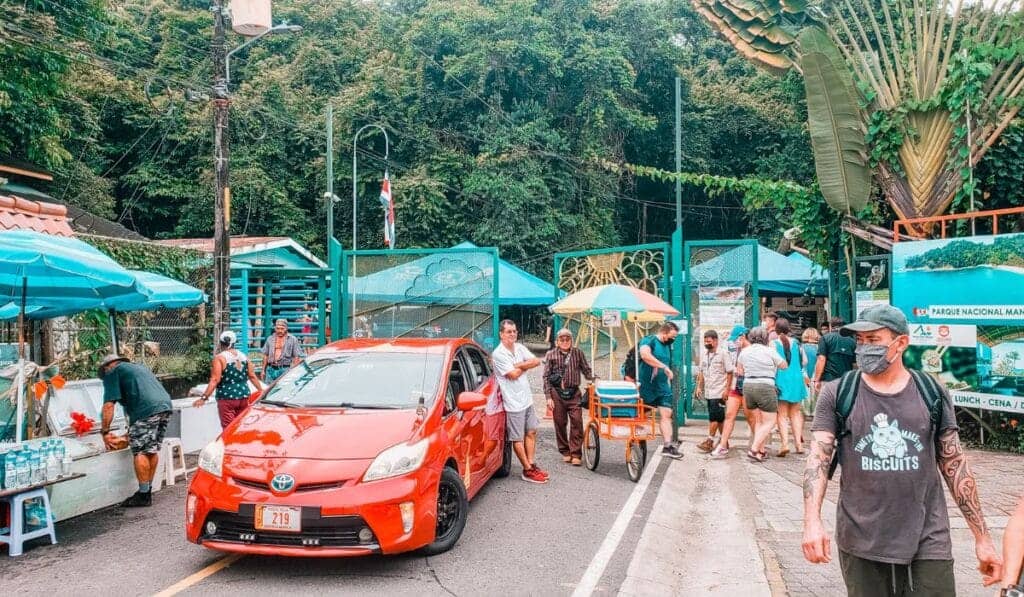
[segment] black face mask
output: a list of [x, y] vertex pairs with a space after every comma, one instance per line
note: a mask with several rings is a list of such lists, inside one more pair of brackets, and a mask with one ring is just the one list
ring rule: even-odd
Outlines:
[[705, 348], [709, 351], [713, 350], [713, 345], [711, 344], [706, 344], [708, 343], [704, 344]]
[[667, 340], [660, 340], [663, 345], [668, 346], [672, 345], [674, 343], [674, 339], [669, 339]]

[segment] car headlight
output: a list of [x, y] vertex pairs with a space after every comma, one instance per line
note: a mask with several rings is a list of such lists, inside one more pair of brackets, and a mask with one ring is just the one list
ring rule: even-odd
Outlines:
[[219, 478], [222, 476], [223, 469], [224, 445], [222, 439], [218, 439], [208, 444], [201, 452], [198, 461], [198, 468], [207, 472]]
[[380, 453], [371, 464], [364, 475], [363, 482], [395, 477], [415, 471], [421, 467], [427, 454], [428, 440], [424, 439], [413, 444], [402, 443], [391, 447]]

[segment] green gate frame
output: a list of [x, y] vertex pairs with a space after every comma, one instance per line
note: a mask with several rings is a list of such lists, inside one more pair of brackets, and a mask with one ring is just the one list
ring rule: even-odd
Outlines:
[[489, 253], [493, 270], [492, 281], [493, 292], [491, 300], [492, 324], [492, 336], [496, 344], [498, 340], [499, 312], [499, 266], [500, 262], [497, 248], [491, 247], [420, 249], [343, 250], [337, 240], [332, 245], [330, 253], [335, 260], [331, 262], [332, 270], [339, 273], [340, 282], [332, 284], [332, 325], [333, 340], [351, 337], [350, 320], [348, 313], [351, 303], [351, 294], [348, 287], [349, 274], [348, 269], [348, 257], [357, 259], [361, 256], [372, 257], [408, 255], [414, 255], [422, 257], [433, 255], [452, 255]]
[[692, 326], [694, 309], [699, 307], [692, 304], [692, 280], [690, 274], [691, 249], [705, 247], [734, 247], [751, 246], [752, 256], [751, 297], [752, 309], [750, 327], [758, 325], [760, 321], [760, 303], [758, 267], [758, 241], [754, 239], [735, 239], [731, 240], [695, 240], [682, 243], [681, 268], [685, 276], [678, 278], [679, 291], [682, 296], [684, 307], [681, 311], [687, 315], [687, 332], [685, 336], [683, 355], [685, 372], [684, 410], [689, 417], [696, 419], [707, 420], [707, 414], [693, 412], [693, 394], [695, 382], [695, 376], [692, 371], [693, 356], [692, 352], [694, 327]]

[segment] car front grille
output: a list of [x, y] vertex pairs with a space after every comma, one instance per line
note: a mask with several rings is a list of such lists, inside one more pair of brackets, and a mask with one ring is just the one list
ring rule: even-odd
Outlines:
[[[358, 535], [361, 529], [369, 527], [360, 516], [348, 516], [322, 517], [318, 507], [302, 507], [302, 532], [294, 533], [256, 530], [254, 526], [255, 504], [241, 504], [238, 513], [216, 510], [211, 511], [203, 525], [202, 540], [261, 545], [300, 547], [310, 547], [308, 540], [316, 540], [314, 547], [354, 547], [378, 550], [379, 545], [375, 534], [369, 542], [360, 542]], [[212, 534], [207, 531], [209, 522], [216, 524], [216, 530]]]
[[[300, 484], [293, 490], [297, 493], [341, 488], [345, 485], [346, 481], [331, 481], [328, 482]], [[231, 479], [238, 485], [263, 491], [270, 492], [269, 485], [265, 482], [257, 481], [235, 477]]]

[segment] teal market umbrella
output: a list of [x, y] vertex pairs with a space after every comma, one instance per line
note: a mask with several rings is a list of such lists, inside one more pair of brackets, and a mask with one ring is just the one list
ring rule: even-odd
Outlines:
[[[90, 302], [90, 308], [104, 308], [110, 312], [110, 320], [113, 352], [118, 353], [118, 343], [114, 318], [115, 312], [140, 311], [162, 309], [177, 309], [195, 306], [206, 302], [206, 296], [201, 290], [174, 279], [154, 273], [138, 270], [127, 270], [133, 277], [135, 281], [131, 292], [116, 295], [105, 298], [94, 304]], [[24, 315], [30, 319], [45, 319], [69, 315], [82, 311], [83, 302], [73, 299], [62, 301], [50, 298], [45, 305], [35, 304], [28, 306]], [[16, 319], [21, 309], [14, 302], [0, 307], [0, 320]]]
[[96, 249], [78, 240], [23, 230], [0, 232], [0, 299], [19, 304], [19, 354], [16, 441], [21, 442], [21, 430], [24, 425], [24, 318], [27, 311], [50, 305], [78, 306], [80, 311], [101, 306], [105, 299], [135, 292], [135, 279], [130, 272]]

